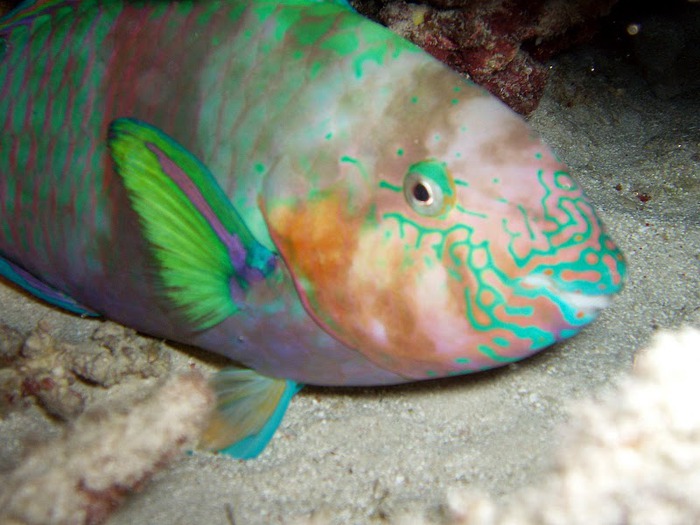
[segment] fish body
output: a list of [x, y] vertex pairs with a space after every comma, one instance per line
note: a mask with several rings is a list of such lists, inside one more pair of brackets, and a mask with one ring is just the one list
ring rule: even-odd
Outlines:
[[573, 178], [524, 121], [497, 100], [406, 41], [340, 3], [303, 0], [140, 2], [95, 0], [26, 2], [0, 24], [0, 274], [48, 301], [78, 313], [100, 314], [146, 333], [221, 353], [241, 365], [246, 379], [262, 377], [288, 381], [273, 397], [289, 399], [299, 384], [340, 385], [392, 384], [484, 370], [516, 361], [575, 333], [592, 320], [624, 283], [626, 263]]

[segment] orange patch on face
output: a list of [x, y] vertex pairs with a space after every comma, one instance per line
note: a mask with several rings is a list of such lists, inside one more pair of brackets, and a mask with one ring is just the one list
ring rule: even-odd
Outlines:
[[[392, 245], [362, 242], [363, 231], [376, 239], [381, 238], [381, 233], [375, 230], [367, 231], [367, 210], [349, 212], [342, 194], [329, 193], [304, 202], [275, 204], [266, 211], [271, 235], [294, 277], [296, 286], [307, 310], [325, 330], [351, 348], [355, 349], [380, 366], [396, 372], [410, 375], [417, 362], [430, 362], [433, 358], [433, 342], [423, 334], [417, 323], [414, 308], [412, 280], [400, 270], [403, 244], [398, 240]], [[419, 377], [428, 365], [421, 365]], [[362, 269], [358, 271], [358, 262]]]
[[[363, 215], [350, 217], [339, 194], [322, 194], [305, 202], [295, 202], [291, 205], [278, 204], [268, 211], [268, 220], [272, 237], [293, 274], [298, 288], [309, 309], [333, 329], [337, 328], [334, 320], [337, 316], [325, 311], [328, 307], [334, 309], [342, 305], [349, 264], [356, 249]], [[322, 304], [324, 308], [318, 308]]]

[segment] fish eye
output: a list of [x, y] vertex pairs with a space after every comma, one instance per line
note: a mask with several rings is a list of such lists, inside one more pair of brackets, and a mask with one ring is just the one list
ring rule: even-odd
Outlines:
[[430, 205], [433, 201], [433, 197], [429, 187], [424, 182], [420, 181], [414, 185], [413, 190], [413, 196], [417, 201], [422, 203], [425, 205]]
[[405, 198], [410, 207], [418, 214], [430, 217], [439, 217], [448, 211], [454, 203], [454, 193], [450, 177], [443, 163], [435, 161], [424, 161], [412, 165], [405, 176], [403, 189]]
[[406, 177], [404, 185], [404, 193], [407, 201], [413, 210], [421, 215], [428, 216], [435, 216], [442, 213], [443, 203], [443, 197], [441, 189], [435, 182], [418, 173], [413, 172], [409, 172]]

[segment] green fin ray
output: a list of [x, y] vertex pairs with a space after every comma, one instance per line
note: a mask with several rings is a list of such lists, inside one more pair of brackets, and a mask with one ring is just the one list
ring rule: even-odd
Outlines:
[[133, 208], [140, 218], [146, 240], [150, 243], [157, 266], [163, 296], [184, 314], [185, 320], [199, 330], [207, 329], [240, 310], [233, 299], [231, 287], [236, 286], [245, 291], [252, 280], [264, 278], [275, 269], [275, 255], [257, 242], [208, 169], [192, 154], [160, 130], [138, 120], [122, 118], [111, 123], [108, 141], [114, 165], [128, 192]]

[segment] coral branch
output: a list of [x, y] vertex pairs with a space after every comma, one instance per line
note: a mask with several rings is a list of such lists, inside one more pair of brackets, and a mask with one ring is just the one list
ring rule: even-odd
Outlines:
[[[615, 389], [595, 400], [588, 400], [574, 409], [571, 422], [564, 430], [556, 467], [543, 484], [517, 494], [500, 507], [489, 497], [472, 492], [456, 491], [448, 497], [449, 525], [517, 525], [580, 524], [615, 525], [623, 523], [681, 525], [700, 522], [700, 412], [697, 407], [700, 391], [697, 375], [700, 368], [700, 330], [686, 329], [676, 333], [663, 333], [657, 336], [652, 346], [638, 354], [633, 373]], [[427, 523], [421, 518], [409, 518], [402, 525], [417, 525]]]
[[198, 373], [189, 373], [170, 379], [146, 399], [130, 407], [89, 409], [75, 421], [63, 437], [35, 449], [21, 465], [3, 480], [0, 496], [0, 523], [31, 525], [38, 524], [95, 524], [103, 522], [127, 494], [137, 489], [156, 472], [161, 469], [185, 449], [195, 443], [213, 407], [214, 397], [204, 377]]

